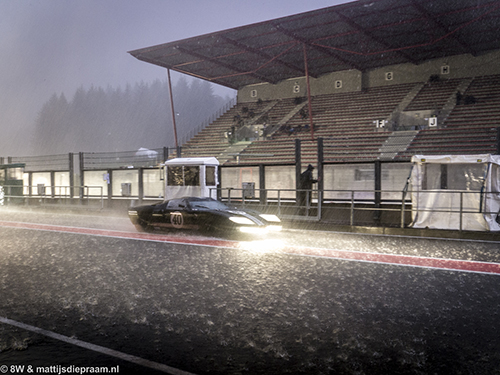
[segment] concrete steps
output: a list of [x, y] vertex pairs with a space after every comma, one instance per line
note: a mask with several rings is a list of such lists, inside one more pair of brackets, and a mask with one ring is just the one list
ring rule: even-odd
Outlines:
[[385, 142], [379, 150], [381, 160], [393, 160], [398, 153], [406, 151], [406, 150], [413, 140], [418, 133], [418, 130], [412, 130], [410, 131], [403, 131], [393, 132]]

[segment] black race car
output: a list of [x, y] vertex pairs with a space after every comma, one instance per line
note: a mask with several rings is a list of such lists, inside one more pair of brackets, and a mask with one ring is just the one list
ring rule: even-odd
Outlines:
[[131, 207], [128, 212], [129, 218], [139, 231], [149, 231], [155, 228], [194, 229], [208, 234], [217, 233], [230, 233], [239, 232], [257, 234], [282, 230], [280, 219], [276, 215], [259, 213], [254, 211], [232, 208], [217, 200], [211, 198], [197, 197], [182, 197], [184, 198], [173, 199], [156, 204]]

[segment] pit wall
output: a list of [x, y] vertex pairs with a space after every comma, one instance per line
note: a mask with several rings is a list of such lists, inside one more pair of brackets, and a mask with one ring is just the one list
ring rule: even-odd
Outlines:
[[[500, 66], [498, 62], [500, 58], [500, 51], [494, 51], [477, 57], [470, 55], [460, 55], [426, 61], [420, 65], [406, 64], [387, 66], [363, 72], [356, 70], [349, 70], [330, 73], [317, 78], [310, 77], [311, 96], [359, 91], [373, 87], [422, 82], [426, 82], [431, 75], [437, 75], [442, 79], [466, 78], [467, 77], [500, 74]], [[298, 77], [275, 84], [264, 83], [246, 86], [238, 91], [238, 102], [255, 102], [259, 100], [272, 100], [307, 96], [306, 77]]]

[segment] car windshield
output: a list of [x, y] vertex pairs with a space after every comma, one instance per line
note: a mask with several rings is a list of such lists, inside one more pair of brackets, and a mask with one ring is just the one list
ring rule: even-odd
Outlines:
[[227, 210], [228, 208], [226, 205], [219, 201], [215, 200], [199, 200], [197, 201], [190, 201], [190, 205], [192, 209], [202, 209], [221, 210]]

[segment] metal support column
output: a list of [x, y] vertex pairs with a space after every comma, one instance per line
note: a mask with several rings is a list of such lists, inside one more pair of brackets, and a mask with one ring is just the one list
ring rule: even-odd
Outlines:
[[79, 161], [80, 181], [79, 197], [81, 201], [82, 204], [84, 195], [83, 187], [85, 183], [84, 174], [84, 154], [83, 152], [79, 152]]
[[138, 168], [138, 203], [141, 204], [142, 204], [144, 196], [144, 177], [143, 179], [144, 169], [142, 168]]
[[381, 196], [382, 182], [381, 161], [376, 159], [375, 163], [374, 174], [375, 174], [374, 195], [374, 202], [375, 206], [374, 219], [376, 223], [379, 223], [381, 219], [381, 210], [380, 212], [381, 204]]
[[163, 147], [163, 162], [169, 161], [168, 160], [169, 154], [169, 148], [167, 147]]
[[321, 217], [324, 192], [324, 178], [323, 180], [324, 168], [323, 164], [324, 162], [324, 143], [323, 138], [318, 138], [317, 143], [317, 177], [318, 181], [317, 185], [318, 189], [318, 220], [321, 220]]
[[259, 166], [259, 187], [260, 195], [259, 193], [260, 199], [260, 204], [264, 206], [268, 205], [267, 204], [267, 192], [265, 184], [265, 167], [262, 163]]
[[50, 173], [50, 177], [51, 193], [51, 197], [54, 198], [55, 196], [55, 171], [51, 171]]
[[318, 186], [318, 190], [322, 191], [324, 188], [323, 176], [324, 170], [323, 163], [324, 165], [324, 143], [323, 138], [318, 138], [317, 143], [318, 153], [317, 158], [317, 164]]
[[307, 50], [306, 45], [307, 44], [303, 43], [304, 65], [306, 77], [306, 86], [307, 90], [308, 106], [309, 118], [311, 134], [311, 140], [314, 141], [314, 128], [312, 111], [311, 94], [310, 87], [310, 83], [308, 67]]
[[107, 188], [107, 201], [108, 199], [107, 205], [109, 209], [112, 205], [113, 189], [113, 170], [110, 169], [106, 171], [108, 172], [109, 178]]
[[171, 79], [170, 73], [170, 69], [167, 69], [168, 82], [169, 88], [170, 101], [173, 126], [174, 133], [175, 145], [177, 151], [179, 154], [179, 149], [177, 133], [176, 122], [176, 118], [175, 114], [173, 97]]
[[299, 139], [295, 139], [295, 153], [296, 179], [296, 184], [295, 182], [296, 189], [300, 189], [300, 176], [302, 172], [301, 169], [301, 140]]
[[74, 192], [74, 187], [75, 183], [74, 179], [75, 175], [74, 164], [74, 155], [73, 153], [69, 153], [69, 183], [70, 187], [69, 196], [70, 199], [73, 198]]

